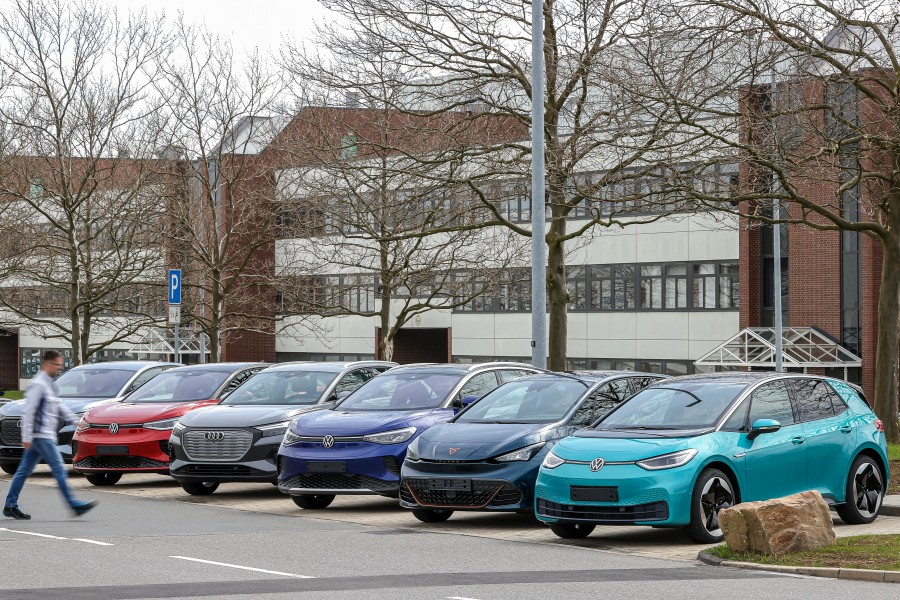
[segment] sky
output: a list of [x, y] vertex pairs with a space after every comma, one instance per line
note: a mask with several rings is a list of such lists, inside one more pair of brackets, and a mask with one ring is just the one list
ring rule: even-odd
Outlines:
[[311, 35], [313, 23], [328, 18], [328, 11], [321, 6], [317, 0], [258, 0], [254, 1], [222, 0], [100, 0], [117, 7], [121, 11], [134, 10], [142, 6], [150, 13], [165, 13], [167, 17], [174, 18], [181, 10], [188, 22], [203, 23], [214, 33], [231, 38], [236, 53], [258, 47], [263, 53], [279, 44], [284, 36], [291, 36], [297, 39], [307, 38]]

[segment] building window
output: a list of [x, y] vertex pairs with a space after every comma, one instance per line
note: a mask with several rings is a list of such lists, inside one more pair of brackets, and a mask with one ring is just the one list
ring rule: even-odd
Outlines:
[[686, 308], [688, 305], [688, 278], [687, 265], [684, 264], [666, 265], [665, 292], [665, 306], [670, 309], [681, 308]]
[[663, 307], [662, 298], [662, 266], [658, 265], [643, 265], [640, 268], [641, 281], [640, 279], [641, 301], [641, 308], [648, 309], [660, 309]]
[[43, 197], [44, 191], [43, 183], [41, 178], [30, 178], [29, 181], [29, 195], [30, 199], [38, 199]]
[[353, 133], [348, 133], [341, 138], [341, 159], [350, 159], [358, 157], [358, 137]]
[[570, 310], [582, 311], [586, 309], [587, 305], [587, 275], [588, 269], [585, 267], [572, 267], [568, 269], [567, 278], [567, 289], [570, 301], [569, 306]]

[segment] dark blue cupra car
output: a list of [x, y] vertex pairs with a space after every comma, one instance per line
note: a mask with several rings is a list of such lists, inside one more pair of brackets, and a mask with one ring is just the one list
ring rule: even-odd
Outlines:
[[308, 509], [326, 508], [338, 494], [372, 494], [396, 497], [399, 492], [400, 468], [410, 443], [429, 428], [450, 419], [464, 407], [506, 382], [541, 371], [527, 364], [494, 362], [475, 364], [434, 364], [397, 367], [373, 378], [333, 408], [302, 415], [292, 421], [279, 450], [277, 464], [279, 489], [290, 496], [298, 506]]
[[592, 423], [632, 394], [661, 379], [661, 375], [623, 371], [595, 371], [566, 374], [546, 373], [508, 383], [492, 392], [448, 422], [426, 430], [410, 447], [402, 467], [401, 506], [411, 509], [418, 519], [425, 522], [445, 521], [456, 510], [519, 511], [532, 513], [535, 483], [542, 460], [557, 441]]

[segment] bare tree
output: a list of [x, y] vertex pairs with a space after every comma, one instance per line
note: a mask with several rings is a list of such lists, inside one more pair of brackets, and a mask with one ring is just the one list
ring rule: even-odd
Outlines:
[[275, 293], [272, 285], [274, 224], [270, 201], [274, 193], [271, 167], [262, 152], [284, 124], [275, 115], [275, 103], [280, 87], [279, 78], [267, 70], [261, 57], [253, 53], [244, 61], [237, 60], [229, 43], [198, 27], [188, 25], [180, 18], [175, 24], [173, 54], [159, 58], [159, 91], [165, 102], [163, 125], [170, 149], [184, 157], [195, 157], [184, 161], [178, 174], [188, 192], [183, 201], [169, 206], [169, 219], [172, 235], [172, 265], [184, 268], [185, 299], [182, 320], [209, 338], [211, 361], [221, 360], [224, 340], [236, 340], [245, 332], [274, 335]]
[[[393, 70], [328, 68], [328, 88], [356, 94], [364, 106], [385, 104], [396, 110], [418, 115], [463, 114], [474, 122], [487, 116], [509, 118], [520, 125], [522, 136], [480, 145], [468, 161], [477, 161], [481, 168], [459, 172], [457, 182], [467, 184], [489, 214], [480, 222], [486, 227], [500, 225], [524, 236], [532, 235], [521, 210], [513, 217], [504, 210], [508, 200], [498, 196], [492, 182], [506, 178], [522, 184], [528, 179], [530, 159], [530, 51], [531, 39], [530, 2], [517, 0], [327, 0], [322, 3], [342, 16], [341, 22], [321, 28], [321, 54], [294, 52], [293, 64], [306, 65], [355, 62], [390, 63]], [[637, 180], [651, 177], [661, 181], [687, 159], [690, 152], [676, 120], [647, 112], [624, 93], [619, 66], [623, 39], [643, 27], [646, 3], [611, 0], [544, 0], [544, 35], [547, 96], [543, 99], [546, 183], [549, 222], [544, 235], [548, 245], [549, 365], [551, 369], [566, 369], [567, 323], [566, 246], [597, 227], [654, 220], [670, 208], [662, 198], [654, 216], [637, 218], [635, 204], [652, 200], [659, 190], [638, 188]], [[384, 87], [403, 91], [384, 98]], [[519, 197], [531, 195], [526, 185]]]
[[[733, 199], [744, 201], [731, 210], [754, 221], [772, 224], [800, 224], [824, 231], [858, 232], [876, 243], [883, 255], [878, 302], [878, 330], [875, 363], [875, 409], [891, 442], [900, 441], [898, 415], [898, 319], [900, 312], [900, 145], [897, 138], [900, 131], [900, 29], [895, 2], [872, 0], [816, 0], [801, 4], [768, 0], [704, 0], [697, 3], [675, 3], [655, 7], [657, 37], [631, 41], [649, 84], [642, 89], [649, 106], [662, 105], [679, 116], [680, 121], [744, 164], [741, 193]], [[674, 58], [692, 67], [673, 73], [666, 63]], [[774, 202], [786, 208], [776, 212]]]
[[59, 340], [71, 348], [76, 365], [112, 344], [131, 339], [135, 333], [159, 320], [162, 308], [151, 283], [162, 276], [161, 226], [164, 200], [172, 191], [167, 180], [158, 176], [158, 162], [146, 159], [157, 142], [151, 116], [155, 109], [150, 92], [148, 68], [165, 49], [165, 37], [161, 22], [139, 14], [121, 15], [93, 2], [73, 4], [52, 0], [14, 0], [0, 12], [0, 84], [0, 193], [5, 235], [0, 303], [15, 325], [26, 325], [37, 335]]

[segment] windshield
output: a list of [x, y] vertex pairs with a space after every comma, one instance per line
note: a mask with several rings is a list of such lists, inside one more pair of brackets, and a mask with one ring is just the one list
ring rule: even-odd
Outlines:
[[680, 384], [671, 383], [644, 389], [622, 404], [599, 422], [595, 427], [599, 430], [624, 429], [699, 429], [713, 426], [736, 397], [746, 388], [746, 384], [738, 383], [687, 382]]
[[437, 373], [413, 373], [391, 374], [385, 373], [374, 378], [362, 386], [337, 406], [338, 410], [367, 411], [404, 411], [437, 408], [445, 401], [462, 376], [457, 374]]
[[82, 397], [87, 398], [113, 398], [119, 395], [125, 385], [134, 375], [135, 371], [119, 369], [97, 368], [80, 368], [68, 371], [58, 378], [55, 382], [59, 391], [59, 397], [64, 398]]
[[223, 400], [223, 405], [310, 405], [319, 402], [323, 394], [338, 373], [332, 372], [304, 371], [275, 371], [259, 373], [238, 387]]
[[497, 388], [457, 417], [456, 422], [478, 423], [550, 423], [562, 420], [589, 388], [580, 381], [564, 379], [538, 379], [536, 380], [514, 381]]
[[193, 371], [168, 371], [156, 376], [128, 397], [126, 401], [140, 403], [165, 402], [182, 402], [212, 399], [216, 392], [233, 373], [229, 371], [214, 371], [206, 369]]

